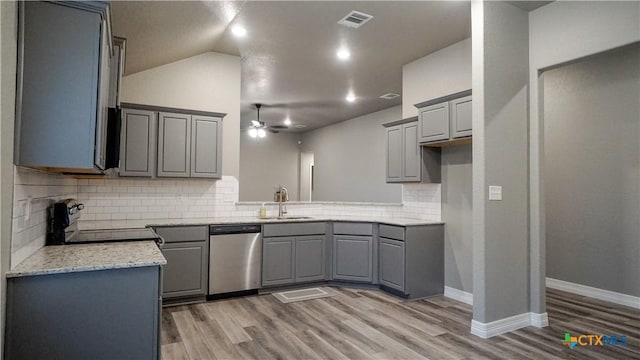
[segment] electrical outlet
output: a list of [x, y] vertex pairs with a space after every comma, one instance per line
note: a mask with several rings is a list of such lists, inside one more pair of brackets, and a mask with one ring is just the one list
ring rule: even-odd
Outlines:
[[502, 199], [502, 186], [489, 186], [489, 200], [494, 201], [501, 201]]

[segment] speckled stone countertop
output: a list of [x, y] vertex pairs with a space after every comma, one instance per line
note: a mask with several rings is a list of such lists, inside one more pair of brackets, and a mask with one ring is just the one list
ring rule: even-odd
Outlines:
[[284, 218], [280, 219], [272, 217], [265, 218], [253, 217], [220, 217], [207, 219], [203, 218], [190, 220], [186, 219], [177, 219], [147, 220], [146, 226], [196, 225], [225, 224], [272, 224], [283, 223], [306, 222], [317, 222], [319, 221], [326, 222], [330, 221], [335, 222], [367, 222], [391, 225], [406, 226], [440, 225], [445, 223], [441, 221], [422, 220], [405, 218], [377, 217], [347, 216], [312, 216], [298, 217], [294, 216], [291, 218]]
[[118, 242], [52, 246], [46, 246], [40, 249], [6, 274], [7, 278], [40, 275], [115, 269], [165, 265], [166, 261], [158, 247], [154, 241], [135, 241], [133, 242]]

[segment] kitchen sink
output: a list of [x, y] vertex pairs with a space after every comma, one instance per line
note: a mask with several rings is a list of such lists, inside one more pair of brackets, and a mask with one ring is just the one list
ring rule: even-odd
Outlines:
[[283, 216], [279, 217], [275, 216], [277, 217], [268, 217], [262, 218], [260, 219], [267, 220], [296, 220], [313, 219], [313, 217], [309, 216]]

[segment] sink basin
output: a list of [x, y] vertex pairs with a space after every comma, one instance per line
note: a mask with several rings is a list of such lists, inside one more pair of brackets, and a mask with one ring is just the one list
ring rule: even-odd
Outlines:
[[296, 220], [313, 219], [313, 217], [307, 216], [283, 216], [279, 217], [275, 216], [277, 217], [270, 217], [262, 218], [260, 219], [269, 220]]

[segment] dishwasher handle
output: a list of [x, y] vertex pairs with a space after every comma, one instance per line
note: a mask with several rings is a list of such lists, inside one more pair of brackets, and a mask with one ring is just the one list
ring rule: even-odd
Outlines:
[[261, 225], [257, 224], [226, 224], [224, 225], [210, 225], [209, 232], [210, 235], [221, 235], [232, 234], [255, 233], [261, 233]]

